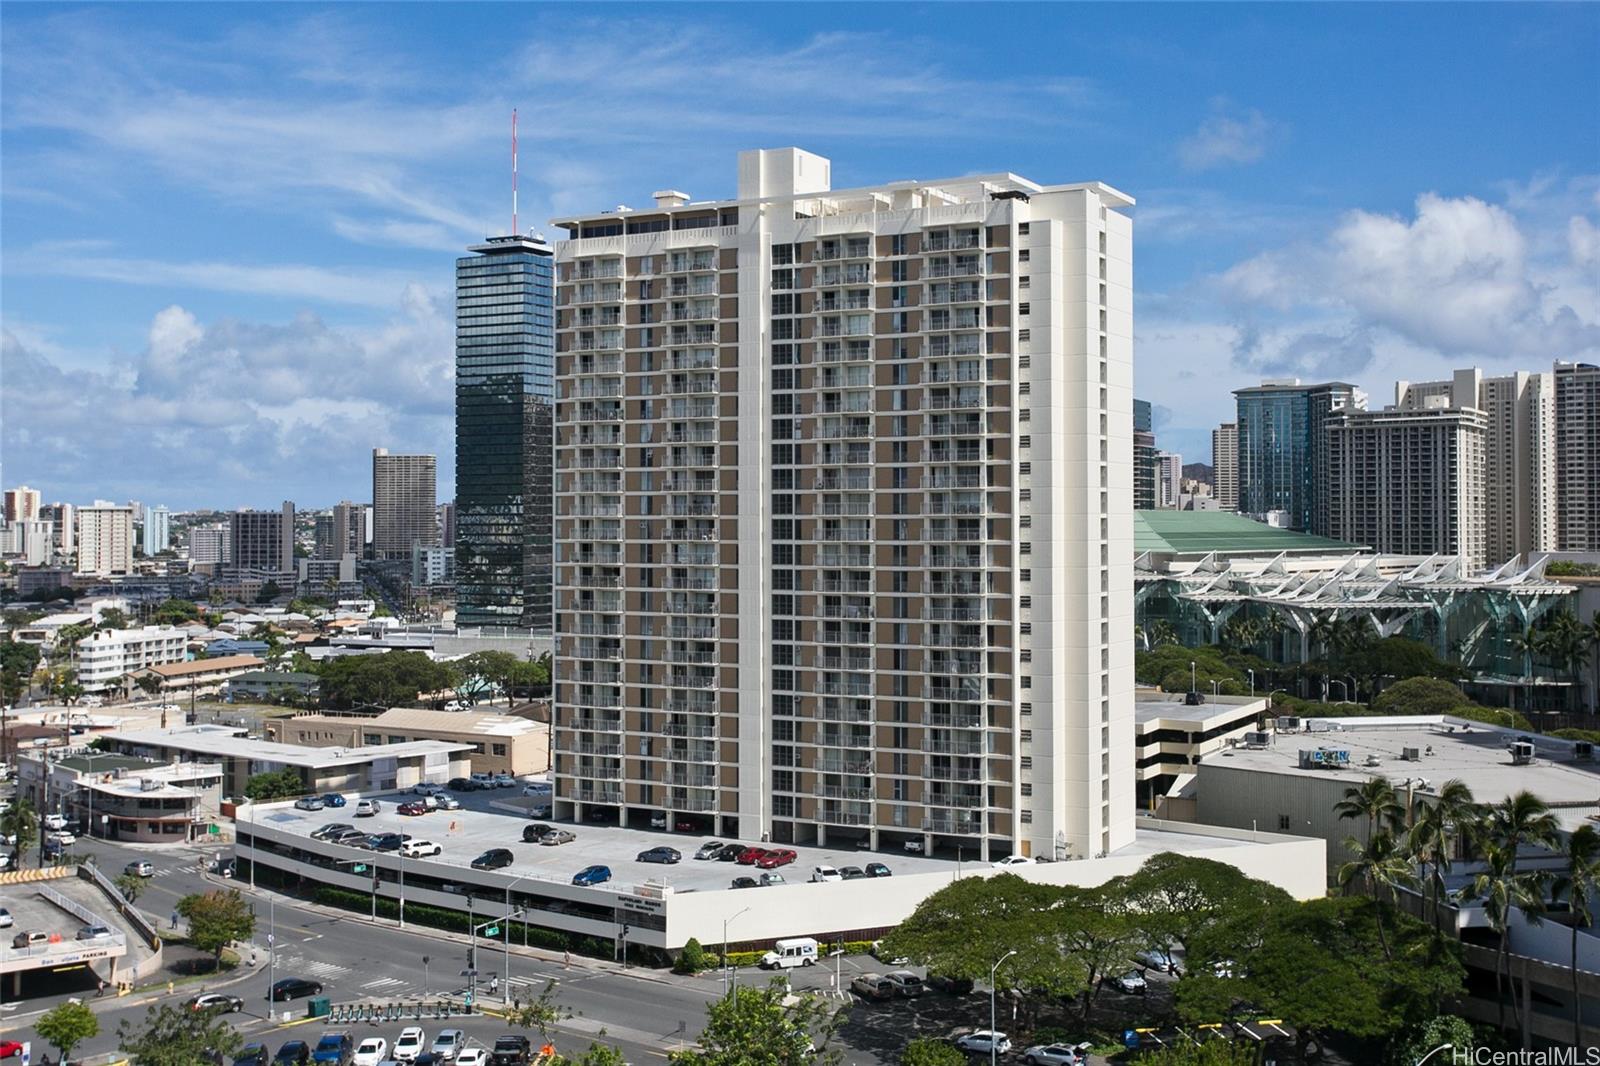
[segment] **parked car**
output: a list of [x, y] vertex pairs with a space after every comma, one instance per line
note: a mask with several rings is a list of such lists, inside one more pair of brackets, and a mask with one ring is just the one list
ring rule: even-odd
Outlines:
[[109, 939], [113, 936], [112, 929], [102, 924], [89, 924], [82, 927], [77, 931], [75, 939], [81, 941], [92, 941]]
[[331, 1063], [337, 1066], [349, 1066], [353, 1053], [353, 1040], [349, 1032], [325, 1032], [319, 1040], [312, 1053], [312, 1063]]
[[486, 851], [471, 862], [471, 867], [475, 869], [489, 870], [500, 869], [511, 865], [514, 860], [513, 854], [510, 850], [502, 848], [494, 848]]
[[839, 871], [832, 866], [815, 866], [809, 879], [813, 883], [835, 882], [843, 879]]
[[859, 867], [853, 866], [844, 866], [838, 870], [841, 879], [845, 880], [862, 879], [867, 877], [866, 872]]
[[937, 974], [930, 974], [926, 981], [928, 986], [951, 995], [965, 995], [972, 992], [975, 983], [970, 979]]
[[904, 842], [903, 846], [903, 850], [910, 854], [923, 854], [925, 850], [923, 842], [919, 840], [909, 840]]
[[696, 852], [694, 856], [694, 860], [708, 860], [716, 858], [723, 848], [724, 845], [716, 841], [709, 841], [701, 846]]
[[76, 836], [69, 831], [61, 830], [47, 833], [45, 837], [46, 844], [54, 844], [59, 848], [65, 848], [73, 846], [76, 842]]
[[219, 993], [205, 993], [190, 998], [185, 1004], [190, 1011], [203, 1012], [230, 1013], [242, 1011], [245, 1005], [241, 997]]
[[233, 1057], [233, 1066], [269, 1066], [269, 1051], [265, 1045], [257, 1043], [248, 1043]]
[[304, 811], [319, 811], [324, 809], [325, 804], [322, 798], [314, 796], [303, 796], [295, 800], [293, 805], [296, 809]]
[[347, 806], [347, 801], [343, 794], [336, 792], [332, 792], [322, 796], [324, 806], [328, 808], [341, 808]]
[[1009, 866], [1030, 864], [1032, 861], [1028, 857], [1017, 855], [1010, 855], [990, 863], [993, 867], [999, 869], [1005, 868]]
[[360, 817], [366, 817], [375, 815], [381, 811], [382, 807], [381, 803], [378, 799], [363, 798], [356, 803], [355, 816]]
[[730, 843], [723, 846], [715, 857], [717, 861], [726, 862], [736, 862], [743, 853], [747, 850], [747, 846], [739, 843]]
[[1088, 1051], [1093, 1045], [1089, 1041], [1074, 1045], [1056, 1044], [1031, 1046], [1023, 1053], [1022, 1060], [1026, 1066], [1085, 1066], [1088, 1062]]
[[541, 836], [539, 842], [543, 846], [557, 846], [575, 841], [577, 839], [575, 833], [569, 830], [555, 828]]
[[148, 861], [133, 861], [125, 865], [124, 874], [144, 878], [154, 877], [155, 870], [153, 864]]
[[1011, 1050], [1012, 1045], [1008, 1036], [1003, 1032], [988, 1030], [978, 1030], [958, 1037], [953, 1041], [957, 1048], [966, 1052], [988, 1054], [992, 1052], [1004, 1054]]
[[465, 1044], [465, 1034], [460, 1028], [439, 1030], [429, 1050], [432, 1054], [445, 1061], [453, 1061]]
[[639, 853], [635, 860], [639, 862], [665, 864], [675, 864], [681, 861], [681, 853], [675, 848], [664, 846], [657, 846]]
[[328, 839], [346, 831], [351, 831], [355, 828], [349, 823], [334, 822], [325, 824], [310, 834], [313, 839]]
[[893, 984], [897, 996], [904, 997], [913, 997], [920, 996], [926, 991], [922, 979], [912, 972], [905, 970], [898, 970], [885, 975], [885, 979]]
[[896, 994], [894, 986], [882, 975], [874, 973], [865, 973], [854, 979], [851, 984], [851, 990], [865, 999], [872, 1000], [885, 1000], [894, 998]]
[[410, 1026], [403, 1029], [396, 1039], [391, 1052], [392, 1057], [396, 1062], [410, 1063], [426, 1050], [426, 1036], [422, 1027]]
[[1143, 995], [1147, 992], [1147, 983], [1143, 975], [1137, 971], [1130, 971], [1124, 974], [1106, 978], [1105, 983], [1115, 990], [1124, 994]]
[[768, 871], [760, 874], [758, 878], [759, 884], [764, 887], [787, 883], [785, 879], [781, 874], [772, 871]]
[[394, 832], [386, 832], [371, 835], [368, 839], [371, 850], [383, 852], [398, 851], [404, 844], [412, 839], [411, 835]]
[[1142, 965], [1159, 972], [1168, 973], [1176, 975], [1180, 973], [1179, 965], [1173, 956], [1166, 950], [1152, 947], [1139, 951], [1135, 957], [1135, 961]]
[[533, 843], [537, 842], [547, 833], [552, 831], [553, 827], [545, 823], [537, 822], [522, 827], [522, 842]]
[[475, 788], [482, 789], [486, 789], [495, 787], [495, 775], [487, 772], [473, 772], [469, 778]]
[[910, 960], [906, 956], [895, 955], [885, 951], [880, 940], [873, 940], [870, 945], [870, 953], [873, 957], [894, 967], [903, 967], [910, 964]]
[[64, 815], [57, 813], [44, 815], [43, 822], [44, 828], [48, 830], [61, 830], [67, 828], [68, 822]]
[[332, 843], [349, 846], [359, 843], [364, 845], [369, 835], [353, 826], [335, 832], [324, 839]]
[[529, 1063], [532, 1051], [531, 1041], [528, 1037], [518, 1034], [508, 1034], [497, 1037], [490, 1053], [491, 1062], [496, 1066], [525, 1066]]
[[428, 814], [430, 809], [426, 803], [419, 801], [411, 801], [400, 804], [397, 808], [397, 813], [406, 816], [418, 816]]
[[757, 846], [752, 846], [744, 849], [738, 856], [736, 860], [739, 865], [753, 865], [766, 855], [768, 849]]
[[14, 1057], [20, 1057], [24, 1048], [21, 1043], [10, 1039], [0, 1039], [0, 1060], [8, 1059]]
[[278, 1049], [272, 1060], [273, 1066], [307, 1066], [310, 1059], [310, 1047], [304, 1040], [290, 1040], [282, 1044]]
[[773, 869], [794, 863], [799, 856], [793, 849], [779, 848], [768, 851], [756, 861], [755, 865], [762, 869]]
[[517, 784], [515, 777], [509, 774], [503, 773], [498, 773], [493, 776], [492, 783], [497, 788], [514, 788]]
[[441, 846], [434, 842], [420, 839], [409, 839], [401, 845], [399, 851], [404, 857], [411, 858], [439, 855], [443, 852]]
[[470, 778], [451, 778], [447, 783], [447, 788], [452, 791], [464, 792], [475, 790], [477, 786]]
[[12, 940], [12, 948], [17, 949], [31, 949], [48, 943], [50, 937], [47, 933], [39, 931], [28, 931], [16, 934]]
[[271, 1000], [277, 1002], [285, 1002], [293, 999], [322, 994], [323, 986], [320, 982], [303, 978], [291, 977], [278, 980], [271, 987]]
[[601, 884], [611, 880], [611, 872], [608, 866], [596, 864], [587, 867], [577, 873], [572, 879], [572, 884], [576, 886], [591, 886]]
[[489, 1066], [489, 1061], [488, 1053], [482, 1048], [466, 1047], [459, 1052], [455, 1061], [458, 1066]]
[[553, 795], [553, 786], [548, 782], [533, 782], [524, 786], [521, 794], [525, 797], [537, 798], [542, 796], [547, 797]]
[[434, 782], [422, 782], [413, 786], [411, 791], [414, 795], [421, 796], [433, 796], [441, 792], [444, 787]]
[[754, 878], [749, 876], [740, 876], [732, 879], [730, 886], [733, 889], [740, 889], [761, 887], [759, 882]]
[[367, 1037], [362, 1040], [355, 1050], [352, 1066], [378, 1066], [385, 1059], [388, 1048], [387, 1041], [381, 1037]]
[[0, 928], [11, 927], [14, 923], [14, 918], [7, 908], [0, 907]]
[[864, 868], [866, 875], [871, 878], [888, 877], [892, 875], [891, 868], [880, 862], [869, 862]]

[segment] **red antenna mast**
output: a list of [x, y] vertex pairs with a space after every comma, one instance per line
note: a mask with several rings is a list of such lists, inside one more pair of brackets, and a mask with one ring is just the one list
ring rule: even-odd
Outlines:
[[518, 228], [517, 189], [518, 164], [517, 155], [517, 112], [514, 107], [512, 117], [512, 128], [511, 147], [513, 218], [512, 234], [517, 236], [520, 232]]

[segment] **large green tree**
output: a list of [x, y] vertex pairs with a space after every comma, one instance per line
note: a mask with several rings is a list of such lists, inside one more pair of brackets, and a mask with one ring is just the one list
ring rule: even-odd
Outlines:
[[1175, 950], [1186, 951], [1194, 937], [1222, 921], [1243, 912], [1291, 904], [1291, 897], [1275, 885], [1245, 876], [1237, 867], [1222, 862], [1167, 852], [1150, 857], [1136, 873], [1121, 880], [1119, 887], [1136, 924], [1143, 932], [1148, 945], [1171, 953]]
[[299, 796], [305, 792], [305, 787], [298, 773], [290, 767], [274, 771], [266, 771], [252, 775], [245, 784], [245, 796], [251, 800], [263, 802]]
[[248, 904], [237, 889], [184, 896], [177, 904], [177, 911], [188, 923], [190, 942], [198, 949], [212, 954], [216, 967], [220, 970], [222, 952], [229, 944], [249, 939], [254, 932], [255, 918]]
[[320, 669], [322, 698], [332, 707], [343, 709], [359, 706], [385, 708], [414, 702], [422, 692], [432, 693], [453, 689], [457, 671], [449, 664], [435, 662], [422, 652], [389, 652], [380, 655], [343, 656], [326, 661]]
[[238, 1031], [217, 1012], [185, 1010], [171, 1003], [148, 1008], [143, 1024], [135, 1025], [125, 1018], [118, 1028], [119, 1047], [130, 1059], [133, 1066], [191, 1066], [208, 1061], [208, 1053], [215, 1051], [228, 1061], [243, 1041]]
[[785, 983], [779, 978], [766, 988], [739, 987], [728, 996], [709, 1005], [707, 1020], [696, 1047], [670, 1055], [671, 1061], [682, 1066], [805, 1066], [813, 1063], [836, 1064], [841, 1060], [838, 1050], [825, 1047], [838, 1021], [837, 1006], [806, 995], [786, 1003]]
[[60, 1063], [65, 1063], [69, 1058], [73, 1049], [85, 1041], [93, 1038], [99, 1034], [99, 1022], [92, 1010], [82, 1003], [69, 1001], [52, 1009], [39, 1018], [34, 1026], [39, 1035], [56, 1047]]

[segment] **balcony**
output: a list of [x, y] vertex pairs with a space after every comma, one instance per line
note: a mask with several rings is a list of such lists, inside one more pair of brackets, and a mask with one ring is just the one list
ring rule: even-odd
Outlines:
[[705, 714], [718, 714], [718, 706], [716, 697], [702, 694], [693, 694], [686, 696], [678, 696], [667, 699], [664, 705], [664, 710], [670, 714], [682, 713]]
[[872, 358], [870, 342], [865, 341], [852, 341], [841, 345], [837, 342], [824, 342], [818, 346], [815, 359], [818, 364], [825, 364], [856, 362], [870, 362]]
[[716, 726], [711, 723], [669, 722], [662, 725], [660, 732], [667, 736], [693, 738], [711, 738], [716, 736]]
[[929, 260], [925, 276], [932, 279], [977, 276], [981, 275], [983, 271], [981, 259], [976, 256], [962, 256], [953, 258], [941, 258]]
[[871, 682], [865, 679], [821, 679], [816, 684], [816, 690], [819, 694], [839, 696], [867, 696], [871, 694]]
[[671, 395], [709, 394], [718, 392], [720, 388], [719, 382], [714, 378], [701, 378], [699, 379], [674, 379], [667, 382], [662, 391], [664, 394]]
[[978, 336], [959, 335], [952, 337], [938, 337], [930, 339], [927, 354], [927, 358], [943, 358], [957, 356], [982, 355], [982, 345]]
[[982, 633], [956, 632], [940, 629], [934, 629], [924, 634], [923, 645], [930, 647], [963, 648], [982, 648], [986, 646], [986, 639]]
[[[613, 667], [604, 669], [590, 667], [586, 664], [580, 663], [577, 670], [569, 676], [565, 676], [560, 679], [580, 684], [592, 684], [610, 686], [622, 685], [622, 674], [620, 668]], [[570, 663], [566, 666], [570, 669]]]
[[625, 413], [622, 403], [601, 403], [581, 402], [576, 404], [562, 405], [567, 414], [563, 421], [590, 423], [623, 421]]
[[[930, 789], [924, 793], [924, 805], [932, 807], [965, 808], [979, 808], [987, 806], [981, 791], [950, 792]], [[976, 780], [978, 777], [968, 778], [943, 776], [938, 772], [930, 770], [928, 774], [930, 778], [945, 780]]]
[[563, 517], [622, 517], [623, 509], [621, 503], [590, 502], [578, 501], [571, 512]]
[[985, 728], [985, 721], [981, 712], [930, 712], [927, 719], [927, 724], [932, 727], [939, 728], [978, 729]]
[[599, 780], [622, 780], [622, 771], [620, 767], [606, 767], [578, 764], [573, 771], [573, 776], [580, 779]]
[[718, 317], [715, 301], [696, 301], [688, 304], [674, 304], [669, 308], [668, 319], [675, 322], [680, 321], [713, 320]]
[[716, 627], [712, 624], [689, 624], [675, 618], [668, 626], [667, 635], [668, 639], [685, 640], [717, 640]]
[[975, 469], [958, 471], [933, 471], [924, 476], [924, 487], [932, 489], [971, 488], [983, 488], [983, 476], [981, 471]]
[[938, 394], [928, 397], [925, 402], [927, 410], [955, 410], [980, 409], [987, 406], [987, 401], [981, 389], [968, 392], [962, 392], [954, 395]]
[[619, 397], [623, 395], [623, 384], [619, 381], [601, 381], [585, 381], [576, 385], [568, 391], [566, 398], [571, 399]]
[[567, 727], [584, 732], [619, 733], [623, 731], [623, 723], [620, 717], [573, 716]]
[[872, 539], [871, 528], [828, 526], [816, 530], [815, 539], [820, 542], [866, 542]]
[[871, 761], [870, 756], [841, 757], [827, 754], [819, 754], [813, 768], [816, 773], [836, 773], [866, 775], [871, 773]]
[[619, 636], [622, 632], [622, 623], [618, 621], [582, 621], [567, 632], [585, 636]]
[[718, 785], [715, 771], [705, 770], [672, 770], [663, 776], [663, 783], [674, 786], [697, 788], [714, 788]]
[[817, 606], [816, 616], [826, 618], [857, 619], [871, 619], [875, 616], [872, 604], [845, 604], [824, 602]]
[[666, 560], [668, 565], [679, 566], [717, 566], [716, 548], [707, 545], [687, 544], [674, 544], [671, 548]]
[[693, 426], [689, 427], [674, 427], [668, 430], [665, 439], [666, 443], [691, 443], [714, 442], [719, 439], [718, 432], [714, 426]]
[[720, 607], [717, 597], [706, 595], [702, 596], [688, 596], [668, 597], [662, 606], [664, 613], [675, 615], [715, 615], [719, 613]]
[[827, 499], [821, 503], [816, 513], [825, 516], [870, 516], [872, 512], [872, 503], [870, 499], [850, 500], [841, 500]]
[[619, 350], [623, 348], [623, 334], [621, 330], [604, 330], [594, 333], [579, 333], [570, 350], [577, 352]]
[[620, 661], [623, 657], [623, 649], [620, 642], [606, 642], [578, 641], [574, 652], [579, 659], [590, 659], [606, 661]]
[[870, 800], [875, 797], [871, 785], [863, 786], [820, 785], [815, 786], [814, 793], [817, 797], [827, 799], [854, 800]]
[[858, 548], [820, 548], [815, 555], [815, 565], [821, 567], [849, 567], [856, 568], [872, 566], [870, 549], [865, 547]]
[[927, 522], [925, 526], [924, 540], [931, 542], [961, 542], [980, 541], [988, 539], [980, 523], [969, 523]]
[[670, 344], [677, 346], [712, 344], [716, 343], [716, 328], [709, 326], [695, 326], [691, 328], [676, 326], [671, 328], [670, 337]]
[[928, 253], [944, 252], [954, 250], [973, 249], [981, 247], [979, 231], [974, 229], [962, 229], [945, 232], [930, 232], [923, 235], [923, 252]]
[[591, 454], [567, 455], [561, 464], [564, 469], [591, 470], [620, 469], [624, 466], [621, 453], [615, 454]]
[[825, 266], [817, 268], [815, 284], [817, 288], [870, 284], [872, 280], [870, 264], [848, 264], [841, 266]]
[[620, 476], [613, 474], [589, 475], [571, 477], [567, 491], [575, 493], [609, 495], [621, 494], [622, 482]]
[[593, 308], [584, 308], [579, 311], [571, 328], [584, 329], [619, 326], [622, 322], [620, 310], [616, 308], [602, 308], [597, 311]]
[[714, 812], [717, 808], [715, 795], [670, 795], [664, 797], [663, 806], [672, 811], [694, 813]]
[[811, 742], [818, 747], [843, 748], [858, 750], [870, 749], [874, 746], [870, 729], [857, 732], [819, 730]]
[[675, 273], [711, 271], [717, 269], [715, 253], [708, 251], [691, 254], [673, 253], [668, 259], [666, 265], [668, 272]]
[[669, 687], [693, 689], [715, 689], [718, 685], [718, 679], [715, 672], [697, 673], [675, 672], [668, 675], [666, 683]]
[[871, 594], [873, 590], [871, 580], [867, 578], [832, 578], [823, 575], [816, 580], [815, 587], [816, 591], [857, 594]]
[[874, 719], [871, 704], [842, 703], [836, 700], [825, 699], [818, 702], [812, 717], [820, 721], [850, 723], [871, 723]]
[[717, 578], [713, 575], [691, 575], [669, 574], [664, 587], [673, 590], [692, 590], [713, 591], [718, 588]]
[[717, 505], [711, 501], [688, 501], [674, 500], [667, 514], [674, 517], [696, 517], [713, 516], [717, 514]]
[[922, 827], [926, 832], [956, 835], [981, 835], [983, 831], [981, 816], [942, 815], [936, 814], [923, 819]]
[[814, 413], [820, 415], [855, 414], [870, 414], [873, 409], [870, 395], [852, 394], [839, 399], [824, 398], [817, 406]]
[[[959, 463], [978, 463], [983, 461], [982, 451], [978, 445], [959, 442], [953, 445], [949, 442], [937, 442], [924, 449], [923, 461], [936, 464]], [[942, 424], [949, 421], [941, 419]]]
[[718, 417], [716, 400], [706, 399], [687, 400], [683, 399], [669, 400], [663, 417], [674, 420], [712, 419]]
[[817, 476], [814, 487], [820, 491], [865, 491], [871, 489], [871, 476], [869, 471], [848, 471], [841, 473], [824, 473]]
[[618, 743], [587, 743], [582, 741], [558, 746], [563, 750], [582, 755], [605, 757], [619, 757], [622, 753], [622, 745]]
[[959, 604], [957, 605], [936, 605], [925, 607], [923, 614], [924, 619], [932, 621], [982, 622], [986, 616], [982, 604]]
[[980, 703], [984, 698], [983, 684], [975, 677], [953, 680], [935, 677], [930, 679], [928, 698], [934, 702]]
[[592, 284], [577, 285], [572, 298], [572, 304], [615, 303], [621, 302], [622, 297], [622, 290], [619, 284], [607, 284], [596, 286]]
[[709, 296], [717, 294], [716, 278], [672, 278], [667, 294], [670, 297]]
[[869, 826], [874, 823], [870, 809], [861, 810], [838, 808], [825, 803], [819, 805], [814, 820], [828, 824], [854, 826]]
[[622, 801], [622, 793], [620, 789], [585, 789], [580, 787], [576, 797], [579, 802], [612, 805], [620, 805]]
[[586, 588], [617, 589], [622, 588], [623, 582], [621, 575], [609, 574], [599, 574], [587, 571], [580, 571], [572, 576], [569, 582], [565, 582], [571, 587]]
[[659, 654], [659, 661], [682, 664], [695, 665], [716, 665], [718, 661], [716, 653], [712, 651], [684, 649], [670, 647]]
[[922, 750], [931, 753], [967, 756], [981, 756], [987, 753], [982, 738], [959, 737], [933, 737], [923, 739]]
[[835, 312], [849, 310], [869, 310], [873, 307], [870, 296], [866, 294], [848, 294], [828, 293], [819, 298], [816, 302], [814, 310], [819, 313]]
[[576, 263], [572, 277], [583, 280], [609, 278], [620, 278], [622, 274], [622, 265], [620, 260], [614, 259], [601, 259], [599, 260], [582, 260]]
[[609, 375], [618, 375], [624, 372], [623, 360], [618, 356], [606, 356], [601, 358], [587, 357], [574, 360], [570, 372], [572, 376]]
[[669, 541], [716, 541], [720, 538], [716, 529], [703, 526], [675, 525], [670, 525], [662, 531], [662, 538]]
[[874, 436], [871, 418], [852, 418], [834, 421], [826, 421], [819, 424], [814, 431], [815, 438], [820, 440], [837, 439], [868, 439]]
[[[823, 444], [818, 447], [814, 465], [825, 467], [836, 466], [868, 465], [873, 463], [871, 445], [861, 443], [841, 444]], [[842, 475], [857, 475], [863, 477], [871, 477], [868, 471], [837, 471]]]
[[979, 284], [967, 282], [963, 283], [930, 285], [928, 289], [927, 304], [938, 305], [956, 303], [981, 303], [984, 298], [983, 290]]
[[[570, 705], [576, 708], [617, 709], [622, 707], [623, 699], [622, 690], [618, 687], [602, 690], [580, 688], [570, 700]], [[615, 727], [620, 729], [620, 719], [616, 719]]]

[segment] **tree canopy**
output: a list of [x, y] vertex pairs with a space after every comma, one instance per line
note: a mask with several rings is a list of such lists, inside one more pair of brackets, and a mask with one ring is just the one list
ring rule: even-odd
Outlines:
[[39, 1035], [56, 1047], [61, 1062], [69, 1058], [73, 1048], [99, 1034], [99, 1022], [92, 1010], [82, 1003], [69, 1001], [54, 1008], [43, 1015], [34, 1025]]
[[197, 949], [211, 953], [219, 968], [222, 950], [233, 942], [247, 940], [254, 933], [255, 917], [239, 891], [233, 889], [185, 896], [177, 904], [178, 913], [188, 922], [190, 941]]
[[118, 1027], [119, 1046], [135, 1066], [190, 1066], [208, 1060], [208, 1052], [217, 1052], [229, 1061], [242, 1042], [241, 1034], [217, 1012], [185, 1010], [171, 1003], [148, 1008], [143, 1024], [135, 1026], [126, 1018]]
[[330, 706], [342, 709], [358, 706], [376, 706], [385, 708], [415, 701], [421, 693], [449, 690], [455, 686], [455, 670], [448, 664], [435, 662], [422, 652], [395, 651], [377, 655], [342, 656], [325, 661], [320, 670], [322, 695]]
[[285, 768], [274, 771], [265, 771], [251, 776], [246, 783], [245, 794], [250, 800], [265, 802], [299, 796], [306, 791], [299, 774], [293, 769]]
[[[838, 1063], [839, 1051], [824, 1049], [837, 1019], [834, 1007], [807, 996], [785, 1003], [784, 983], [780, 978], [766, 988], [738, 987], [732, 994], [710, 1005], [706, 1024], [695, 1048], [671, 1054], [671, 1061], [682, 1066], [802, 1066], [813, 1063]], [[824, 1050], [813, 1053], [813, 1045]]]

